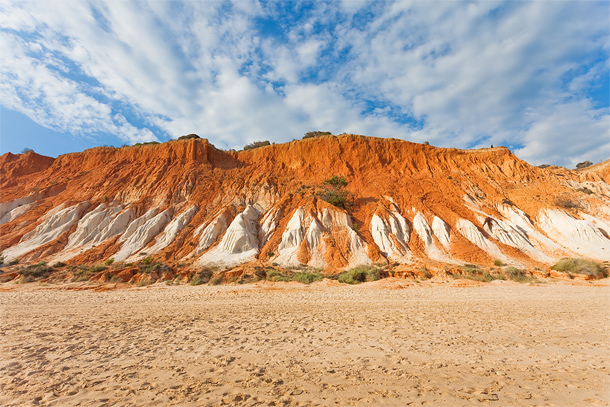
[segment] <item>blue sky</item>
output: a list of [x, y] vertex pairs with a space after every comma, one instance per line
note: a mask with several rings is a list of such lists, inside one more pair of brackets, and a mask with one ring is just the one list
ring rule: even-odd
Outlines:
[[391, 137], [448, 147], [471, 148], [504, 145], [532, 164], [548, 163], [571, 167], [584, 160], [596, 162], [610, 158], [609, 72], [610, 32], [610, 2], [589, 1], [384, 1], [171, 1], [0, 1], [0, 154], [29, 148], [51, 157], [100, 145], [120, 145], [153, 140], [164, 141], [194, 132], [221, 148], [239, 148], [255, 140], [289, 141], [313, 130]]

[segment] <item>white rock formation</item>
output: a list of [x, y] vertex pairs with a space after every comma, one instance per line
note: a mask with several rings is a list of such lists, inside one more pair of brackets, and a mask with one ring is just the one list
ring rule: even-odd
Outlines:
[[[146, 246], [154, 237], [160, 233], [171, 220], [172, 209], [168, 209], [150, 218], [149, 214], [154, 212], [148, 211], [146, 214], [132, 222], [128, 227], [126, 232], [122, 235], [120, 240], [124, 242], [120, 250], [112, 256], [117, 261], [123, 261]], [[140, 225], [136, 228], [132, 228], [133, 224]], [[142, 221], [146, 218], [149, 218], [143, 224]]]
[[90, 243], [94, 245], [100, 244], [108, 239], [120, 234], [124, 233], [128, 227], [135, 217], [134, 211], [131, 207], [123, 210], [114, 216], [106, 226], [106, 222], [103, 227], [93, 238]]
[[[297, 252], [304, 238], [304, 234], [302, 225], [304, 218], [305, 210], [303, 207], [299, 207], [294, 213], [287, 225], [285, 230], [282, 235], [282, 239], [278, 247], [278, 254], [274, 260], [277, 263], [288, 266], [291, 265], [298, 265]], [[328, 224], [330, 225], [332, 221], [329, 214]]]
[[577, 219], [571, 216], [562, 210], [552, 209], [543, 209], [538, 216], [538, 221], [541, 229], [563, 246], [576, 253], [582, 256], [600, 260], [606, 260], [610, 259], [610, 240], [602, 232], [598, 226], [590, 220]]
[[272, 209], [266, 213], [263, 217], [261, 221], [261, 226], [259, 236], [261, 247], [267, 242], [275, 230], [278, 222], [282, 212], [278, 209]]
[[305, 213], [305, 208], [299, 207], [291, 218], [282, 236], [282, 240], [278, 248], [278, 255], [272, 260], [284, 266], [293, 266], [301, 264], [297, 257], [301, 245], [305, 242], [309, 259], [306, 264], [313, 267], [325, 267], [327, 253], [332, 247], [329, 242], [335, 241], [335, 251], [339, 247], [338, 242], [344, 243], [347, 249], [344, 255], [349, 267], [372, 263], [368, 256], [368, 249], [366, 245], [352, 228], [351, 218], [346, 213], [325, 208], [321, 213]]
[[580, 213], [580, 215], [582, 219], [590, 222], [600, 229], [601, 232], [606, 236], [610, 236], [610, 223], [586, 213]]
[[225, 252], [232, 254], [237, 254], [252, 251], [258, 251], [258, 242], [257, 235], [258, 230], [256, 221], [259, 215], [257, 211], [252, 206], [248, 206], [242, 213], [237, 215], [227, 230], [222, 240], [220, 245]]
[[410, 230], [406, 221], [401, 215], [396, 212], [390, 212], [385, 219], [376, 214], [374, 214], [371, 220], [371, 231], [373, 240], [383, 254], [391, 260], [403, 263], [410, 263], [412, 258], [411, 252], [407, 243]]
[[507, 220], [512, 225], [527, 236], [530, 242], [538, 249], [551, 257], [553, 262], [557, 259], [564, 257], [573, 257], [575, 254], [543, 234], [538, 231], [524, 212], [517, 208], [507, 205], [501, 205], [498, 209], [499, 211]]
[[310, 258], [307, 264], [313, 267], [319, 267], [323, 268], [326, 264], [324, 259], [327, 248], [326, 242], [323, 240], [324, 228], [316, 218], [312, 218], [309, 226], [305, 235], [305, 239], [307, 243], [307, 247], [310, 254]]
[[256, 221], [259, 216], [258, 211], [253, 207], [249, 205], [244, 211], [235, 217], [227, 229], [220, 243], [201, 256], [195, 263], [197, 266], [208, 265], [213, 265], [229, 267], [252, 260], [255, 258], [259, 251], [258, 232], [258, 225]]
[[65, 249], [49, 258], [49, 262], [66, 261], [80, 253], [90, 249], [103, 242], [124, 232], [134, 217], [134, 213], [132, 208], [122, 209], [122, 206], [107, 207], [105, 204], [101, 204], [92, 211], [83, 216], [79, 222], [76, 231], [70, 235], [68, 242]]
[[432, 223], [432, 230], [434, 234], [445, 249], [449, 250], [450, 244], [450, 229], [448, 225], [440, 218], [435, 216]]
[[[368, 256], [368, 247], [353, 229], [351, 218], [347, 213], [341, 211], [325, 208], [322, 214], [318, 213], [318, 218], [322, 218], [326, 224], [323, 223], [325, 230], [325, 234], [336, 241], [343, 239], [347, 239], [347, 249], [345, 255], [348, 263], [348, 267], [354, 267], [360, 265], [368, 265], [373, 263]], [[327, 248], [324, 244], [324, 237], [318, 248], [321, 260], [325, 256]], [[323, 267], [326, 262], [315, 265], [310, 261], [309, 264], [315, 267]], [[316, 259], [314, 251], [312, 258]], [[331, 227], [326, 227], [327, 223]]]
[[45, 220], [32, 231], [25, 235], [18, 244], [3, 251], [6, 263], [18, 258], [24, 254], [54, 240], [69, 229], [78, 222], [82, 214], [89, 204], [89, 202], [83, 202], [73, 206], [56, 210], [56, 208], [50, 211], [42, 218]]
[[483, 227], [486, 232], [500, 242], [504, 244], [518, 249], [526, 254], [530, 257], [538, 261], [545, 263], [553, 263], [554, 259], [532, 245], [526, 234], [515, 225], [512, 225], [508, 222], [491, 217], [487, 217]]
[[[21, 206], [34, 202], [35, 198], [32, 196], [25, 196], [27, 197], [22, 197], [8, 202], [0, 203], [0, 219], [4, 219], [6, 215]], [[1, 224], [7, 222], [1, 222]]]
[[76, 231], [70, 235], [66, 249], [72, 248], [76, 246], [82, 246], [88, 243], [100, 234], [102, 230], [110, 224], [117, 213], [121, 211], [122, 207], [118, 206], [110, 207], [102, 203], [93, 210], [84, 215], [79, 222]]
[[457, 219], [456, 228], [459, 233], [482, 250], [489, 254], [492, 258], [498, 259], [506, 263], [512, 263], [500, 250], [495, 244], [485, 237], [473, 223], [465, 219]]
[[159, 209], [155, 207], [150, 209], [143, 215], [136, 219], [132, 222], [130, 222], [125, 231], [121, 236], [119, 240], [122, 242], [128, 239], [142, 226], [156, 215], [157, 215]]
[[225, 212], [221, 212], [216, 218], [206, 225], [201, 234], [199, 238], [198, 244], [193, 253], [194, 255], [198, 255], [208, 249], [218, 238], [222, 234], [226, 231], [227, 227], [227, 216]]
[[4, 214], [0, 219], [0, 225], [10, 222], [18, 218], [29, 211], [29, 210], [36, 205], [32, 203], [27, 203], [20, 206], [14, 208]]
[[[452, 262], [450, 257], [435, 245], [433, 237], [433, 231], [428, 224], [424, 216], [418, 211], [413, 220], [413, 226], [417, 234], [424, 244], [424, 249], [428, 257], [431, 259], [444, 262]], [[437, 228], [442, 235], [443, 233], [443, 239], [448, 239], [448, 234], [446, 229], [442, 227], [442, 224], [437, 223]], [[438, 218], [434, 218], [439, 220], [441, 222], [445, 223]]]
[[146, 248], [147, 253], [155, 253], [160, 251], [171, 244], [175, 239], [179, 232], [185, 228], [199, 208], [195, 205], [193, 205], [179, 215], [175, 217], [171, 221], [165, 228], [161, 234], [155, 239], [155, 243], [150, 247]]

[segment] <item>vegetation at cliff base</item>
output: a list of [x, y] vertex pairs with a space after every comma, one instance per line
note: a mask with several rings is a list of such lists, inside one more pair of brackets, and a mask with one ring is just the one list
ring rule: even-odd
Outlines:
[[351, 284], [358, 284], [366, 282], [378, 280], [382, 278], [381, 271], [380, 269], [374, 266], [359, 266], [355, 268], [344, 272], [338, 275], [337, 280], [342, 283]]
[[601, 264], [591, 260], [576, 258], [565, 258], [562, 259], [554, 265], [550, 267], [550, 269], [566, 273], [572, 278], [572, 274], [577, 274], [589, 276], [596, 278], [608, 277], [608, 270]]

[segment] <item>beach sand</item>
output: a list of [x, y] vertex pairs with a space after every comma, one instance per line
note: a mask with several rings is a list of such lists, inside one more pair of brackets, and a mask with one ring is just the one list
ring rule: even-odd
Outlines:
[[218, 406], [222, 405], [329, 406], [339, 405], [404, 406], [460, 406], [483, 405], [512, 406], [610, 406], [610, 287], [605, 283], [527, 285], [501, 281], [488, 284], [447, 282], [419, 284], [388, 281], [349, 286], [326, 280], [309, 286], [293, 283], [262, 283], [240, 286], [155, 286], [110, 290], [85, 285], [49, 286], [34, 284], [0, 286], [1, 326], [0, 349], [0, 406]]

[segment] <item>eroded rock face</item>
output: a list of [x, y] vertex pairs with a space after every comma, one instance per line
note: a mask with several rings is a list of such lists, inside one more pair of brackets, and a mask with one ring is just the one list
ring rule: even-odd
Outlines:
[[[0, 211], [0, 246], [6, 263], [23, 258], [29, 261], [80, 259], [96, 262], [112, 257], [117, 261], [135, 261], [146, 255], [162, 256], [165, 261], [203, 266], [233, 267], [248, 262], [269, 262], [287, 267], [305, 265], [334, 271], [370, 263], [424, 264], [428, 262], [454, 264], [474, 262], [489, 266], [496, 258], [504, 263], [525, 266], [545, 266], [564, 256], [581, 256], [601, 260], [610, 259], [610, 202], [607, 164], [595, 165], [579, 171], [533, 168], [503, 148], [472, 150], [441, 149], [402, 141], [349, 135], [337, 137], [326, 136], [239, 152], [221, 152], [204, 140], [174, 141], [157, 145], [120, 148], [98, 148], [53, 159], [34, 155], [3, 155], [0, 160], [0, 169], [12, 178], [2, 180]], [[349, 199], [344, 210], [324, 202], [316, 192], [331, 175], [346, 176]]]

